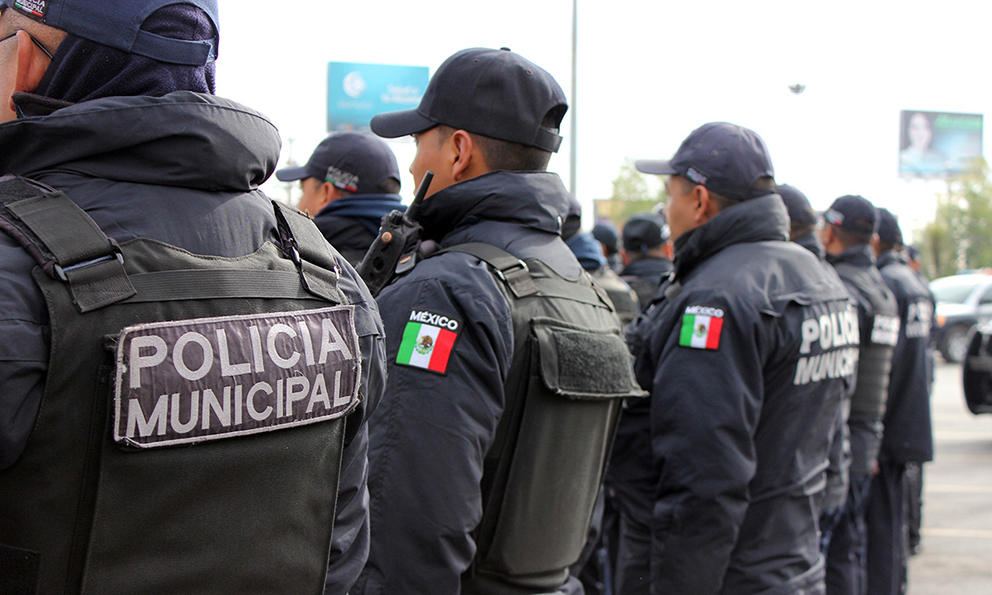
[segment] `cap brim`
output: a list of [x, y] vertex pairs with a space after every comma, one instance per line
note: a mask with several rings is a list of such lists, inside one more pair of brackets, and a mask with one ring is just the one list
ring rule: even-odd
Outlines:
[[301, 180], [310, 177], [306, 172], [306, 166], [301, 166], [299, 167], [293, 167], [281, 169], [276, 172], [276, 176], [279, 181], [287, 182]]
[[643, 173], [659, 175], [673, 175], [678, 173], [670, 164], [670, 160], [635, 160], [635, 166], [638, 171]]
[[370, 126], [371, 130], [377, 135], [384, 138], [396, 138], [417, 133], [433, 127], [438, 124], [423, 116], [414, 109], [377, 114], [371, 119]]

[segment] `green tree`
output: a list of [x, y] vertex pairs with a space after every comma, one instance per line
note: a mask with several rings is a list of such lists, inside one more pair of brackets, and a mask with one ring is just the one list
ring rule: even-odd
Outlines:
[[923, 235], [923, 246], [927, 267], [932, 276], [947, 276], [964, 269], [992, 267], [992, 182], [988, 163], [980, 159], [971, 170], [949, 182], [947, 193], [939, 197], [935, 220], [925, 227]]
[[[626, 158], [617, 177], [611, 182], [612, 188], [612, 193], [609, 199], [596, 201], [596, 219], [609, 219], [619, 230], [625, 221], [632, 215], [640, 212], [649, 211], [660, 203], [664, 203], [667, 199], [664, 186], [652, 176], [647, 176], [637, 171], [632, 159]], [[653, 186], [659, 186], [657, 190], [653, 191]]]

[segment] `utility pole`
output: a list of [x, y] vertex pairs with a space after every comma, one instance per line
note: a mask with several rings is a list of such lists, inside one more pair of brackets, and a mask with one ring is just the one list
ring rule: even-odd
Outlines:
[[573, 0], [572, 27], [572, 54], [571, 75], [570, 128], [570, 166], [569, 191], [577, 197], [577, 35], [578, 31], [577, 24], [577, 0]]

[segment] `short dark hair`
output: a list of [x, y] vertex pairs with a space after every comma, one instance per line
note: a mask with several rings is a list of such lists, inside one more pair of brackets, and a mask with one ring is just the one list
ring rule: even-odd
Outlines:
[[[552, 153], [541, 149], [509, 141], [500, 140], [474, 133], [468, 132], [474, 143], [478, 146], [487, 166], [492, 170], [521, 171], [546, 171], [551, 157]], [[552, 109], [542, 120], [542, 126], [556, 133], [560, 131], [558, 127], [561, 117], [556, 111]], [[452, 127], [444, 125], [437, 125], [441, 132], [440, 140], [446, 140], [456, 130]]]
[[897, 244], [893, 242], [885, 241], [880, 239], [878, 243], [878, 251], [880, 254], [883, 253], [893, 251], [902, 246], [901, 244]]
[[828, 223], [832, 228], [835, 235], [838, 239], [845, 250], [860, 245], [869, 244], [872, 240], [874, 234], [868, 234], [860, 233]]
[[[763, 176], [754, 182], [751, 187], [752, 190], [766, 191], [768, 194], [776, 192], [776, 185], [774, 179], [768, 176]], [[720, 211], [745, 201], [735, 199], [710, 191], [710, 195], [714, 198]]]
[[790, 239], [799, 238], [815, 230], [816, 224], [805, 221], [800, 221], [792, 220], [790, 223]]
[[[378, 186], [379, 191], [384, 194], [399, 194], [401, 187], [401, 182], [395, 178], [389, 177], [380, 182]], [[348, 196], [356, 194], [355, 192], [344, 190], [339, 188], [343, 195]]]

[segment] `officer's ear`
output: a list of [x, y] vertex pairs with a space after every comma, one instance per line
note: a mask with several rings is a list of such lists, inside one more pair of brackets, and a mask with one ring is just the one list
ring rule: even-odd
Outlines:
[[489, 172], [489, 169], [481, 152], [480, 147], [471, 134], [464, 130], [456, 130], [448, 140], [450, 146], [453, 151], [452, 178], [455, 182], [465, 181]]
[[697, 225], [703, 225], [715, 216], [719, 212], [720, 208], [719, 204], [706, 187], [698, 184], [693, 187], [692, 194], [693, 200], [696, 201], [694, 214]]
[[13, 85], [11, 89], [11, 94], [7, 99], [10, 110], [15, 111], [15, 107], [13, 99], [13, 93], [21, 92], [30, 93], [36, 90], [50, 63], [49, 57], [39, 48], [35, 44], [28, 33], [24, 29], [16, 32], [17, 47], [14, 59], [14, 68]]
[[664, 243], [663, 246], [664, 252], [667, 258], [670, 260], [674, 258], [673, 242], [669, 240]]

